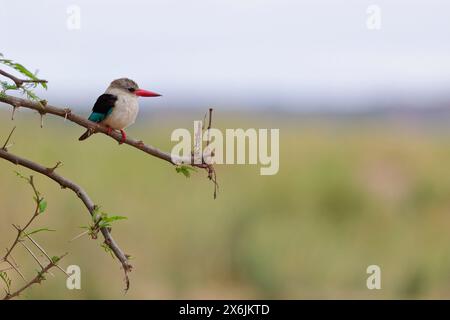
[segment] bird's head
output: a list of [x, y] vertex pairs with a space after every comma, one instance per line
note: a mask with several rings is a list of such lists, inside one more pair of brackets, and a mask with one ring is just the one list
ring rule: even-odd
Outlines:
[[161, 96], [161, 95], [154, 92], [142, 89], [139, 88], [138, 84], [134, 81], [130, 79], [126, 78], [115, 79], [110, 85], [110, 88], [118, 89], [119, 90], [123, 93], [130, 94], [135, 96], [144, 97], [156, 97]]

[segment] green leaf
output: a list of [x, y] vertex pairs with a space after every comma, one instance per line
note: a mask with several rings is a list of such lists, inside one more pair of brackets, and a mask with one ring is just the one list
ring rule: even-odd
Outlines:
[[30, 178], [26, 177], [17, 171], [14, 171], [14, 172], [18, 177], [27, 181], [28, 182], [30, 182]]
[[11, 90], [17, 90], [18, 88], [15, 84], [11, 84], [6, 81], [1, 81], [0, 84], [2, 88], [2, 91], [1, 92], [5, 93], [6, 91]]
[[60, 259], [60, 257], [56, 256], [54, 256], [52, 258], [51, 257], [52, 263], [56, 264]]
[[189, 166], [183, 165], [179, 166], [178, 166], [175, 168], [177, 173], [181, 173], [187, 178], [189, 178], [191, 176], [191, 172], [189, 171], [194, 171], [194, 172], [198, 171], [194, 168]]
[[39, 228], [41, 229], [37, 229], [32, 231], [28, 233], [24, 233], [22, 237], [27, 236], [34, 234], [45, 231], [52, 232], [56, 231], [56, 230], [45, 228]]
[[127, 217], [121, 216], [110, 216], [105, 212], [99, 212], [100, 207], [96, 205], [93, 209], [92, 214], [92, 220], [93, 224], [89, 227], [92, 231], [97, 232], [98, 232], [98, 229], [103, 228], [110, 227], [114, 221], [127, 219]]
[[14, 69], [20, 73], [24, 75], [32, 80], [38, 80], [38, 78], [34, 74], [21, 64], [19, 63], [15, 63], [11, 60], [7, 59], [1, 59], [0, 62]]
[[43, 213], [46, 209], [47, 207], [47, 201], [43, 198], [39, 200], [39, 214]]
[[113, 222], [119, 220], [123, 220], [128, 219], [127, 217], [123, 216], [114, 216], [108, 217], [108, 216], [104, 218], [103, 219], [103, 220], [109, 222]]
[[21, 87], [22, 94], [26, 95], [26, 96], [28, 99], [39, 103], [41, 100], [35, 93], [26, 87], [24, 86]]
[[43, 271], [41, 270], [34, 270], [38, 273], [37, 274], [39, 281], [43, 281], [47, 279], [46, 278]]
[[[31, 80], [40, 80], [37, 76], [37, 72], [35, 73], [29, 71], [26, 67], [19, 63], [14, 63], [12, 60], [8, 59], [0, 59], [0, 63], [1, 63], [10, 67], [14, 69]], [[26, 94], [28, 98], [32, 97], [31, 99], [36, 101], [40, 99], [32, 92], [28, 90], [28, 89], [32, 88], [36, 88], [40, 84], [44, 89], [48, 88], [46, 83], [29, 83], [27, 89], [26, 88], [25, 90], [26, 85], [22, 86], [24, 90], [22, 90], [24, 94]], [[3, 56], [4, 55], [0, 55], [2, 58]]]
[[13, 63], [15, 64], [11, 65], [14, 69], [18, 71], [22, 74], [28, 77], [33, 80], [38, 80], [33, 73], [26, 68], [21, 64], [17, 63]]
[[101, 246], [104, 250], [105, 252], [110, 254], [113, 259], [115, 259], [115, 257], [110, 247], [104, 243], [102, 243]]

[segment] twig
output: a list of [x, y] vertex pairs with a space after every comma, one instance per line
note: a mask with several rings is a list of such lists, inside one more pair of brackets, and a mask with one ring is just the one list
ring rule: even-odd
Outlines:
[[[16, 247], [20, 243], [28, 252], [39, 265], [43, 271], [45, 268], [40, 262], [33, 252], [26, 246], [22, 239], [23, 236], [26, 235], [25, 231], [32, 223], [39, 214], [39, 205], [42, 200], [34, 184], [33, 176], [28, 177], [30, 178], [26, 178], [28, 182], [33, 189], [36, 206], [33, 214], [23, 228], [13, 224], [12, 226], [16, 229], [17, 233], [16, 237], [13, 242], [11, 246], [6, 250], [6, 254], [2, 257], [0, 262], [6, 262], [10, 267], [1, 271], [13, 270], [18, 273], [23, 280], [28, 284], [23, 288], [27, 288], [31, 283], [29, 282], [27, 283], [27, 279], [21, 271], [19, 266], [13, 257], [12, 252]], [[4, 299], [10, 298], [16, 295], [10, 295], [10, 289], [9, 284], [6, 291], [7, 294]], [[43, 274], [47, 272], [53, 276], [55, 276], [48, 270], [41, 274]], [[56, 266], [60, 269], [67, 275], [65, 271], [58, 266]], [[7, 140], [9, 140], [13, 132], [11, 132]], [[1, 151], [7, 152], [4, 147]], [[54, 262], [51, 258], [49, 262]]]
[[206, 146], [208, 147], [210, 143], [210, 131], [212, 123], [212, 115], [213, 109], [211, 108], [209, 108], [209, 118], [207, 130], [208, 135], [207, 136]]
[[[180, 165], [184, 164], [207, 170], [209, 177], [212, 166], [204, 161], [204, 155], [202, 155], [202, 163], [195, 163], [194, 155], [186, 157], [173, 156], [169, 153], [162, 151], [157, 148], [150, 145], [146, 145], [142, 140], [138, 140], [128, 137], [123, 141], [122, 134], [116, 131], [111, 131], [104, 125], [90, 121], [89, 120], [74, 113], [69, 108], [59, 108], [46, 103], [36, 102], [20, 98], [7, 95], [0, 96], [0, 102], [3, 102], [12, 106], [14, 110], [19, 107], [23, 107], [37, 111], [41, 117], [41, 127], [42, 125], [42, 116], [46, 114], [50, 114], [58, 116], [75, 123], [95, 133], [102, 133], [112, 138], [118, 142], [126, 144], [131, 146], [157, 158], [164, 160], [173, 165]], [[217, 186], [216, 182], [211, 179], [215, 183], [214, 194], [216, 197]], [[211, 122], [212, 112], [210, 108], [209, 113], [210, 117], [209, 121]]]
[[[96, 133], [100, 132], [112, 138], [118, 142], [122, 142], [122, 136], [120, 132], [114, 131], [109, 132], [107, 127], [101, 124], [93, 122], [72, 112], [70, 109], [64, 109], [53, 106], [49, 104], [43, 105], [39, 103], [24, 99], [7, 95], [0, 96], [0, 101], [15, 107], [23, 107], [37, 111], [41, 114], [52, 114], [64, 118]], [[205, 163], [195, 164], [193, 157], [176, 157], [173, 160], [170, 153], [164, 152], [153, 146], [144, 144], [142, 141], [127, 137], [123, 143], [129, 145], [155, 157], [166, 161], [174, 165], [185, 164], [200, 168], [207, 169], [208, 165]]]
[[28, 227], [34, 220], [37, 216], [38, 214], [38, 203], [36, 206], [36, 209], [32, 217], [31, 218], [27, 223], [24, 228], [20, 228], [20, 227], [13, 224], [12, 226], [17, 230], [17, 234], [15, 239], [12, 245], [10, 246], [5, 255], [2, 259], [3, 261], [7, 261], [8, 258], [15, 247], [19, 242], [24, 230], [28, 228]]
[[44, 267], [37, 257], [30, 248], [23, 243], [23, 241], [20, 241], [20, 243], [29, 253], [38, 264], [41, 268], [42, 269], [44, 269]]
[[7, 151], [9, 140], [10, 142], [10, 139], [16, 128], [16, 126], [14, 126], [10, 132], [2, 148], [3, 150]]
[[6, 267], [8, 268], [0, 269], [0, 272], [3, 272], [13, 269], [12, 267]]
[[[12, 294], [11, 293], [11, 282], [4, 274], [3, 279], [8, 287], [5, 289], [6, 295], [3, 299], [7, 300], [16, 296], [36, 282], [37, 277], [30, 281], [29, 282], [20, 270], [20, 268], [13, 256], [12, 252], [16, 247], [20, 243], [38, 264], [41, 269], [38, 273], [39, 281], [43, 281], [45, 273], [55, 276], [50, 270], [51, 269], [44, 266], [33, 252], [24, 242], [24, 237], [25, 237], [38, 247], [38, 248], [47, 258], [52, 266], [56, 267], [62, 271], [65, 275], [69, 276], [57, 263], [61, 258], [51, 258], [41, 246], [33, 239], [30, 236], [26, 231], [39, 214], [40, 212], [40, 206], [43, 200], [35, 186], [33, 176], [27, 178], [22, 176], [22, 178], [26, 179], [32, 188], [33, 190], [36, 206], [33, 214], [23, 228], [15, 224], [11, 225], [16, 229], [17, 233], [16, 237], [11, 246], [6, 250], [6, 254], [1, 258], [0, 262], [6, 262], [10, 267], [0, 271], [4, 272], [9, 270], [13, 270], [19, 274], [26, 284], [19, 290]], [[0, 148], [4, 152], [8, 152], [5, 150]], [[11, 134], [7, 139], [11, 138]]]
[[[8, 261], [8, 258], [15, 247], [19, 242], [24, 230], [27, 229], [38, 215], [39, 213], [39, 204], [38, 200], [39, 198], [39, 194], [36, 189], [33, 181], [33, 177], [31, 175], [28, 181], [29, 183], [32, 187], [36, 197], [36, 205], [34, 213], [30, 219], [23, 228], [20, 228], [20, 227], [13, 224], [12, 226], [17, 230], [17, 234], [15, 239], [13, 243], [9, 248], [4, 256], [3, 255], [2, 261]], [[4, 152], [8, 152], [3, 149], [0, 149], [0, 151]]]
[[27, 281], [25, 277], [21, 272], [18, 267], [19, 266], [15, 266], [14, 263], [13, 263], [8, 260], [5, 261], [13, 268], [11, 269], [14, 269], [26, 283], [26, 281]]
[[[32, 161], [10, 153], [4, 150], [0, 149], [0, 157], [16, 165], [19, 165], [27, 168], [46, 176], [59, 184], [63, 188], [67, 188], [73, 191], [81, 200], [92, 216], [95, 212], [95, 205], [86, 192], [79, 186], [73, 182], [41, 165]], [[109, 228], [100, 228], [106, 243], [121, 263], [125, 274], [126, 290], [129, 288], [129, 281], [128, 274], [132, 268], [125, 253], [120, 248], [111, 235]]]
[[7, 293], [3, 299], [4, 300], [9, 300], [19, 295], [25, 290], [34, 284], [36, 284], [40, 283], [44, 280], [45, 280], [44, 274], [46, 274], [52, 268], [56, 266], [57, 266], [57, 264], [63, 257], [67, 255], [67, 253], [63, 255], [59, 257], [58, 257], [57, 261], [58, 262], [50, 261], [50, 263], [40, 271], [38, 273], [35, 278], [34, 278], [21, 288], [16, 291], [13, 293]]
[[29, 79], [21, 79], [5, 71], [0, 69], [0, 75], [2, 75], [10, 79], [14, 82], [17, 87], [21, 87], [23, 84], [28, 83], [45, 83], [49, 82], [46, 80], [36, 79], [37, 80]]
[[[30, 235], [26, 234], [25, 233], [25, 237], [37, 247], [40, 252], [50, 261], [52, 261], [52, 259], [42, 247], [32, 238], [31, 237]], [[58, 270], [59, 268], [63, 273], [67, 275], [67, 274], [62, 268], [58, 266]]]
[[47, 169], [51, 172], [52, 172], [54, 171], [62, 165], [62, 163], [63, 162], [59, 161], [55, 164], [56, 165], [50, 168]]
[[[214, 199], [216, 199], [219, 186], [217, 181], [217, 177], [215, 169], [213, 165], [209, 164], [206, 169], [208, 173], [208, 179], [212, 181], [214, 184]], [[210, 130], [212, 126], [212, 118], [213, 108], [209, 108], [209, 114], [207, 132], [207, 138], [206, 145], [207, 149], [210, 144]], [[215, 156], [213, 152], [211, 152], [211, 156]], [[205, 113], [205, 117], [206, 119], [206, 115]]]

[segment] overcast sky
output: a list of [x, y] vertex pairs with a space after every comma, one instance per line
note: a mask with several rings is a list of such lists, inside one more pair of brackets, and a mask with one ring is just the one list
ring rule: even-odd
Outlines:
[[[114, 78], [126, 76], [136, 80], [141, 87], [162, 93], [164, 97], [159, 100], [160, 105], [218, 106], [307, 108], [323, 101], [335, 101], [338, 106], [345, 106], [353, 99], [358, 101], [377, 100], [393, 94], [408, 97], [423, 95], [427, 97], [450, 91], [450, 0], [384, 0], [376, 1], [354, 0], [235, 0], [69, 1], [14, 1], [0, 0], [0, 18], [2, 29], [0, 52], [32, 68], [39, 68], [41, 77], [50, 80], [49, 90], [45, 95], [49, 100], [53, 99], [62, 102], [67, 99], [80, 98], [81, 103], [89, 103], [99, 95]], [[381, 30], [368, 30], [366, 23], [368, 6], [376, 4], [381, 10]], [[80, 29], [70, 30], [67, 25], [74, 13], [68, 13], [68, 8], [73, 5], [80, 9]]]

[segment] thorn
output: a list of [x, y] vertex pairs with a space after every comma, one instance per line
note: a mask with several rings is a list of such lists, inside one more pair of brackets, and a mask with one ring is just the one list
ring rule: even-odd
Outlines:
[[60, 161], [58, 161], [55, 166], [51, 168], [47, 168], [47, 169], [49, 173], [53, 173], [55, 170], [61, 166], [62, 166], [62, 162]]
[[89, 230], [88, 230], [86, 231], [85, 231], [82, 233], [76, 236], [70, 240], [68, 241], [71, 242], [72, 242], [76, 240], [89, 233]]
[[205, 112], [202, 123], [202, 132], [204, 130], [206, 121], [207, 113], [208, 112]]
[[64, 118], [64, 122], [66, 121], [68, 116], [71, 112], [71, 109], [69, 108], [65, 108], [67, 109], [64, 109], [65, 114]]
[[11, 120], [14, 121], [15, 112], [17, 108], [17, 106], [13, 106], [12, 115], [11, 116]]
[[9, 140], [10, 142], [11, 137], [14, 132], [16, 128], [16, 126], [14, 126], [10, 132], [2, 148], [5, 151], [7, 151]]

